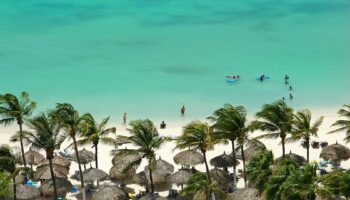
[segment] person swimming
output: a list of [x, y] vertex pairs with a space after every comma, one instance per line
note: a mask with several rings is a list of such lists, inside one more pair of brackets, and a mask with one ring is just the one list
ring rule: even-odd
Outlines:
[[285, 97], [283, 97], [282, 100], [285, 101]]
[[285, 75], [284, 79], [287, 80], [289, 79], [289, 76], [287, 75]]
[[285, 79], [285, 84], [289, 84], [288, 79]]
[[264, 75], [260, 76], [260, 81], [263, 81], [264, 79]]
[[293, 90], [292, 85], [291, 87], [290, 85], [289, 90]]
[[290, 94], [290, 100], [292, 100], [294, 98], [292, 94]]

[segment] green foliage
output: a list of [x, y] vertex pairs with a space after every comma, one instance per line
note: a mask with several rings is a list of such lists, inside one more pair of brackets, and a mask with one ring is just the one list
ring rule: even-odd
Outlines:
[[331, 133], [341, 132], [344, 131], [346, 132], [346, 136], [344, 139], [345, 141], [350, 142], [350, 104], [346, 105], [344, 105], [343, 108], [338, 111], [338, 115], [344, 119], [337, 120], [332, 126], [334, 127], [338, 127], [338, 128], [330, 132]]
[[8, 197], [12, 194], [11, 189], [11, 180], [8, 175], [5, 172], [1, 172], [0, 170], [0, 197]]
[[17, 159], [15, 154], [12, 151], [10, 147], [6, 145], [2, 145], [1, 147], [0, 145], [0, 171], [5, 171], [10, 173], [11, 174], [15, 172], [16, 170], [16, 163]]
[[197, 172], [190, 178], [186, 185], [186, 187], [181, 190], [180, 195], [184, 195], [195, 194], [194, 200], [195, 199], [201, 199], [206, 198], [204, 199], [209, 199], [210, 191], [219, 194], [220, 199], [224, 199], [224, 195], [223, 191], [219, 189], [217, 185], [214, 183], [210, 183], [206, 174], [201, 172]]
[[350, 185], [350, 172], [343, 172], [339, 170], [335, 170], [325, 175], [321, 178], [321, 182], [322, 186], [319, 191], [320, 195], [326, 197], [330, 197], [342, 195], [349, 197], [350, 189], [349, 191]]
[[249, 183], [254, 185], [258, 189], [260, 193], [262, 193], [269, 178], [272, 174], [270, 167], [274, 162], [274, 157], [272, 152], [270, 151], [263, 151], [256, 156], [251, 159], [247, 166], [246, 172]]
[[342, 181], [343, 183], [341, 191], [343, 195], [347, 198], [350, 198], [350, 170], [345, 173], [344, 174]]

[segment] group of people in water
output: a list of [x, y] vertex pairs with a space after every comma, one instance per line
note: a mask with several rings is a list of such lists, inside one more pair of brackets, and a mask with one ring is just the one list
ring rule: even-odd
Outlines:
[[[285, 75], [284, 80], [286, 85], [288, 85], [289, 83], [289, 78], [291, 78], [287, 75]], [[293, 100], [294, 97], [291, 92], [289, 95], [290, 100]], [[289, 88], [290, 93], [293, 89], [291, 85], [289, 87]], [[285, 97], [281, 98], [284, 100], [285, 100]]]

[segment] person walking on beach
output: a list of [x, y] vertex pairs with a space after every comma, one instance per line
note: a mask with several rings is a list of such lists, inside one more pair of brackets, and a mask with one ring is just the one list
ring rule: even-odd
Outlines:
[[185, 114], [185, 106], [182, 106], [181, 111], [181, 116], [184, 116]]
[[128, 113], [124, 112], [123, 117], [123, 124], [125, 127], [127, 119], [127, 114]]

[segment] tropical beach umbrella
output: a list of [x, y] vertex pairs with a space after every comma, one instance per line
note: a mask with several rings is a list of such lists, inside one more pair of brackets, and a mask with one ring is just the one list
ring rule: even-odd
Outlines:
[[136, 175], [136, 171], [135, 168], [132, 167], [128, 169], [124, 169], [116, 166], [112, 166], [112, 167], [109, 172], [110, 178], [116, 181], [118, 181], [124, 184], [125, 184], [125, 181], [127, 181], [127, 183], [132, 183], [132, 178]]
[[38, 188], [33, 187], [21, 184], [16, 186], [16, 194], [17, 200], [33, 200], [38, 199], [36, 198], [40, 196], [40, 192]]
[[24, 176], [20, 174], [16, 175], [15, 179], [15, 183], [16, 185], [19, 184], [23, 184], [24, 182]]
[[[174, 166], [164, 160], [160, 159], [162, 158], [160, 156], [159, 158], [156, 162], [155, 168], [153, 172], [152, 171], [153, 179], [154, 183], [161, 183], [166, 182], [166, 177], [170, 175], [171, 175], [174, 170]], [[150, 182], [149, 177], [149, 166], [147, 165], [144, 169], [148, 182]]]
[[218, 185], [219, 186], [223, 188], [228, 187], [229, 187], [232, 181], [232, 179], [229, 173], [223, 170], [216, 168], [209, 170], [210, 175], [213, 180], [214, 183], [215, 181]]
[[258, 190], [254, 188], [245, 188], [241, 189], [238, 189], [231, 193], [226, 194], [225, 200], [243, 200], [247, 199], [252, 200], [262, 200], [264, 199], [262, 195], [261, 197]]
[[93, 194], [92, 199], [93, 200], [125, 200], [127, 199], [127, 195], [126, 194], [121, 188], [111, 185], [102, 185], [99, 190]]
[[181, 186], [187, 183], [190, 178], [193, 174], [191, 171], [187, 170], [180, 170], [178, 171], [173, 174], [172, 174], [167, 178], [168, 182], [174, 183]]
[[[103, 170], [94, 168], [92, 168], [85, 170], [83, 173], [83, 177], [85, 182], [103, 181], [109, 179], [109, 175], [105, 172]], [[78, 174], [75, 175], [71, 177], [75, 179], [79, 181], [80, 181], [80, 175]]]
[[[79, 155], [80, 164], [83, 164], [84, 166], [84, 170], [86, 170], [86, 164], [87, 164], [95, 160], [95, 154], [93, 152], [89, 151], [84, 148], [82, 150], [78, 151]], [[76, 152], [72, 154], [72, 160], [77, 163], [78, 163]]]
[[[52, 163], [56, 165], [59, 165], [65, 167], [69, 169], [69, 168], [71, 164], [71, 162], [67, 159], [61, 156], [54, 156], [53, 160], [52, 158]], [[49, 165], [49, 160], [45, 159], [41, 165]]]
[[[50, 166], [48, 165], [42, 165], [37, 167], [35, 172], [34, 175], [33, 179], [36, 180], [48, 180], [52, 178], [51, 175]], [[69, 169], [66, 167], [60, 165], [54, 164], [53, 165], [53, 170], [56, 177], [57, 177], [67, 178], [68, 172], [69, 174]]]
[[328, 146], [322, 149], [320, 156], [322, 158], [326, 160], [331, 160], [337, 162], [343, 161], [344, 160], [348, 160], [350, 157], [350, 149], [343, 145], [337, 143]]
[[[56, 183], [57, 193], [59, 196], [66, 196], [67, 193], [71, 190], [72, 186], [71, 182], [66, 179], [67, 178], [56, 177], [55, 179]], [[44, 181], [41, 185], [40, 190], [40, 191], [44, 196], [49, 197], [54, 196], [54, 192], [53, 183], [52, 179]]]
[[[244, 151], [245, 160], [247, 161], [251, 161], [250, 160], [261, 152], [265, 150], [266, 150], [266, 146], [262, 143], [261, 142], [258, 144], [252, 144], [246, 149]], [[238, 159], [242, 160], [242, 154], [240, 150], [238, 150], [236, 155], [236, 159]]]
[[138, 160], [140, 160], [141, 156], [140, 154], [136, 153], [120, 153], [122, 154], [118, 154], [113, 157], [112, 162], [113, 165], [124, 169], [130, 165], [131, 164]]
[[146, 175], [144, 171], [137, 173], [134, 177], [133, 175], [132, 182], [132, 183], [137, 184], [142, 186], [146, 186], [147, 184], [147, 180]]
[[[26, 160], [26, 163], [30, 165], [31, 167], [31, 171], [33, 171], [33, 165], [35, 166], [40, 164], [44, 161], [45, 157], [43, 155], [36, 151], [33, 151], [31, 148], [30, 150], [24, 153], [24, 156]], [[24, 162], [21, 159], [22, 163]]]
[[238, 160], [234, 161], [233, 157], [231, 155], [227, 155], [225, 152], [221, 155], [217, 156], [210, 160], [210, 164], [216, 167], [222, 168], [236, 166], [240, 163], [239, 162]]
[[204, 163], [204, 158], [202, 154], [195, 150], [187, 150], [180, 152], [173, 157], [175, 163], [178, 164], [184, 165], [193, 166]]
[[307, 161], [304, 157], [297, 154], [295, 154], [290, 151], [290, 153], [285, 155], [285, 157], [282, 156], [276, 159], [275, 162], [277, 164], [278, 164], [284, 160], [287, 159], [295, 161], [300, 166], [306, 163]]

